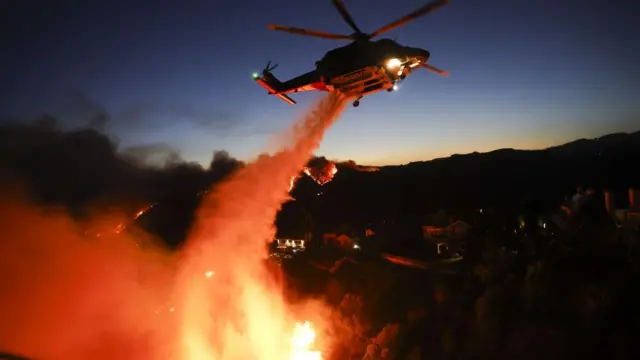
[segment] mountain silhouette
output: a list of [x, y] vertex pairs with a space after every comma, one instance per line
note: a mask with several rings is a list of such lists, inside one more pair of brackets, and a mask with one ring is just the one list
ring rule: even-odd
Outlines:
[[[404, 165], [380, 167], [378, 171], [359, 171], [349, 164], [336, 163], [339, 170], [332, 181], [322, 186], [307, 176], [301, 176], [291, 192], [293, 200], [284, 204], [276, 219], [279, 236], [303, 238], [306, 232], [340, 232], [358, 235], [367, 224], [394, 223], [394, 236], [411, 237], [420, 236], [420, 225], [424, 225], [426, 216], [443, 208], [450, 213], [463, 213], [480, 209], [490, 209], [505, 214], [516, 214], [525, 209], [529, 212], [542, 212], [558, 208], [563, 199], [574, 194], [577, 186], [590, 187], [597, 190], [610, 189], [621, 193], [640, 185], [640, 176], [634, 168], [640, 163], [640, 131], [630, 134], [612, 134], [593, 139], [583, 139], [542, 150], [525, 150], [501, 149], [485, 153], [474, 153], [411, 163]], [[186, 197], [181, 205], [175, 202], [157, 205], [145, 218], [146, 226], [154, 227], [154, 212], [195, 211], [198, 203]], [[168, 225], [165, 220], [160, 220], [161, 227], [178, 227], [180, 234], [186, 234], [189, 223]], [[173, 231], [170, 243], [181, 242]], [[415, 233], [402, 233], [408, 228], [413, 229]], [[163, 231], [155, 231], [162, 236]]]
[[593, 139], [583, 139], [542, 150], [525, 150], [501, 149], [485, 153], [473, 153], [426, 161], [415, 162], [398, 166], [385, 166], [374, 172], [358, 172], [349, 167], [338, 164], [339, 171], [331, 182], [321, 187], [305, 178], [301, 179], [293, 191], [293, 196], [308, 207], [315, 209], [314, 216], [322, 215], [329, 222], [365, 222], [395, 219], [423, 219], [424, 215], [440, 209], [457, 210], [488, 208], [506, 209], [519, 207], [535, 202], [540, 209], [558, 206], [564, 197], [572, 195], [578, 185], [598, 190], [609, 189], [621, 192], [640, 185], [640, 176], [635, 169], [640, 162], [640, 132], [612, 134]]

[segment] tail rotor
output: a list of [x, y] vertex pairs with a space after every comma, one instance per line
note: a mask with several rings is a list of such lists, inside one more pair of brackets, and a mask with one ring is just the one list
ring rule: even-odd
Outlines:
[[268, 61], [266, 66], [264, 70], [263, 71], [263, 75], [264, 73], [268, 73], [270, 72], [276, 68], [277, 68], [279, 64], [273, 64], [275, 65], [271, 66], [271, 61]]

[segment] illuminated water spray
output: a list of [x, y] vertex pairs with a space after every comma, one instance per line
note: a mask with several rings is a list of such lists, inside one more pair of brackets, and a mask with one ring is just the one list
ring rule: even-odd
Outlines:
[[[286, 134], [281, 151], [271, 156], [263, 156], [240, 170], [204, 198], [184, 253], [184, 259], [177, 290], [179, 299], [181, 343], [180, 358], [186, 360], [214, 359], [218, 360], [237, 359], [321, 359], [321, 351], [312, 349], [315, 336], [311, 323], [295, 324], [306, 315], [298, 312], [292, 314], [284, 303], [279, 288], [272, 282], [263, 262], [267, 243], [275, 237], [274, 219], [282, 204], [290, 198], [288, 192], [296, 178], [320, 143], [326, 131], [340, 115], [346, 100], [339, 94], [331, 93], [324, 99]], [[282, 343], [282, 339], [292, 339], [288, 347]], [[313, 322], [316, 328], [324, 325]], [[206, 276], [210, 270], [215, 275]], [[309, 316], [318, 311], [309, 311]]]

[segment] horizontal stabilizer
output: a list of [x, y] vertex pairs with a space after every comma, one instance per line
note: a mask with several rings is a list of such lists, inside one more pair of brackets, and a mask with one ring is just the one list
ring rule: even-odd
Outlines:
[[295, 101], [285, 94], [273, 94], [282, 100], [286, 102], [291, 105], [295, 105], [296, 103], [296, 101]]
[[296, 103], [295, 101], [285, 94], [278, 93], [278, 91], [262, 77], [258, 77], [254, 80], [263, 87], [270, 93], [268, 94], [274, 95], [290, 105], [295, 105]]

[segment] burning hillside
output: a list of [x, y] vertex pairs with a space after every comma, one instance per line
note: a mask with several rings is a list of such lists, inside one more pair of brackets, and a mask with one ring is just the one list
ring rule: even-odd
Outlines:
[[327, 337], [327, 309], [321, 303], [309, 302], [290, 304], [285, 302], [280, 285], [265, 264], [265, 241], [274, 237], [274, 219], [282, 203], [287, 200], [292, 177], [297, 176], [321, 141], [325, 131], [338, 117], [344, 106], [344, 99], [339, 94], [329, 94], [296, 128], [283, 150], [271, 156], [264, 156], [241, 168], [231, 177], [203, 196], [195, 223], [184, 247], [178, 253], [171, 253], [160, 247], [142, 249], [135, 244], [145, 239], [136, 232], [122, 232], [126, 226], [151, 208], [144, 206], [124, 220], [120, 217], [107, 222], [119, 226], [88, 241], [73, 219], [66, 214], [54, 214], [27, 206], [5, 202], [0, 205], [0, 213], [6, 221], [0, 246], [0, 271], [6, 296], [0, 297], [0, 319], [11, 326], [0, 327], [0, 350], [37, 359], [103, 359], [124, 358], [147, 359], [204, 359], [233, 360], [238, 359], [319, 360], [332, 339]]
[[376, 167], [372, 166], [357, 165], [355, 161], [351, 160], [340, 162], [331, 161], [323, 156], [318, 157], [314, 157], [309, 161], [307, 165], [303, 170], [303, 172], [314, 180], [318, 184], [322, 186], [332, 181], [338, 171], [338, 166], [361, 172], [372, 172], [380, 170]]
[[335, 164], [323, 157], [316, 157], [309, 161], [307, 165], [304, 169], [304, 173], [313, 179], [317, 183], [322, 186], [333, 180], [334, 177], [338, 170]]

